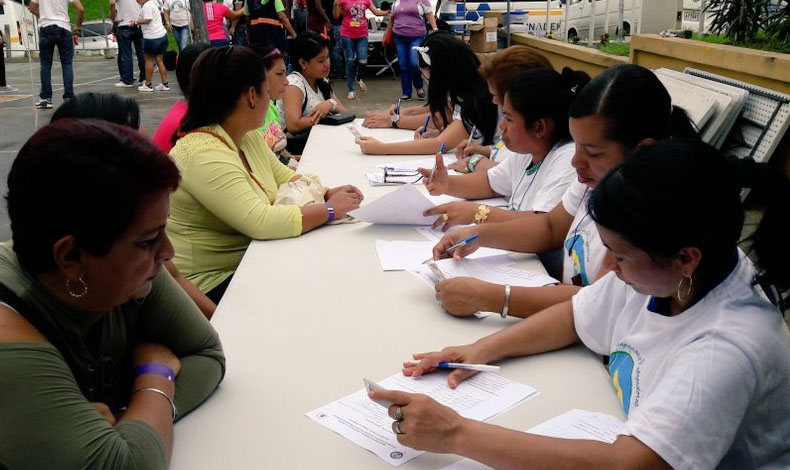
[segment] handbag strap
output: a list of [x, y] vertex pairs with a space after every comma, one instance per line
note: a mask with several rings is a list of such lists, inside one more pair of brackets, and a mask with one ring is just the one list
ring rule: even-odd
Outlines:
[[[259, 179], [252, 171], [244, 152], [239, 148], [237, 153], [239, 156], [244, 168], [252, 179], [266, 195], [267, 193], [263, 184]], [[221, 141], [231, 152], [234, 148], [227, 142], [225, 138], [217, 133], [207, 129], [196, 129], [191, 131], [178, 133], [178, 137], [181, 138], [189, 134], [196, 133], [201, 133], [210, 135]]]

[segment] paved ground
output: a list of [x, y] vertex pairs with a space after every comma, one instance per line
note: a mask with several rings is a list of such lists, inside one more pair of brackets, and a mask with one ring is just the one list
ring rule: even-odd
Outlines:
[[[35, 130], [49, 122], [53, 110], [36, 110], [34, 106], [40, 85], [38, 63], [6, 63], [8, 83], [20, 90], [16, 95], [0, 95], [0, 187], [5, 195], [7, 174], [18, 151]], [[171, 92], [142, 93], [134, 89], [118, 89], [113, 86], [118, 80], [116, 60], [94, 59], [86, 62], [74, 62], [75, 92], [114, 92], [137, 99], [140, 104], [142, 113], [141, 123], [143, 132], [150, 136], [173, 103], [181, 96], [173, 72], [170, 78]], [[337, 81], [334, 86], [336, 93], [359, 117], [375, 110], [385, 109], [400, 96], [399, 80], [394, 80], [391, 72], [387, 71], [380, 76], [366, 79], [369, 89], [366, 94], [358, 93], [357, 100], [350, 102], [346, 100], [345, 80]], [[52, 72], [54, 96], [53, 103], [56, 109], [62, 102], [62, 86], [61, 69], [56, 59]], [[11, 238], [5, 202], [0, 203], [0, 241]], [[154, 84], [160, 79], [155, 75]]]

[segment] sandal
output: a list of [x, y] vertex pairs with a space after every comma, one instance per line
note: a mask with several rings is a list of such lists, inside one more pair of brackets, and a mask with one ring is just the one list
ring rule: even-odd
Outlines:
[[417, 91], [417, 96], [419, 100], [423, 100], [426, 98], [426, 94], [424, 90], [422, 89], [418, 90]]

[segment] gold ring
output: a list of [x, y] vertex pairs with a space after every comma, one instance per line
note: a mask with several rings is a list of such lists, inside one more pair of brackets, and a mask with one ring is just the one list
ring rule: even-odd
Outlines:
[[449, 220], [449, 216], [445, 213], [443, 215], [442, 213], [442, 218], [445, 222]]

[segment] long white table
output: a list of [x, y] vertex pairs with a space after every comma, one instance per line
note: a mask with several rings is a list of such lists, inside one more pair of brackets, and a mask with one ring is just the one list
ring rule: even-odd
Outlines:
[[[391, 466], [360, 447], [305, 417], [305, 413], [362, 388], [362, 376], [378, 380], [399, 371], [402, 361], [410, 359], [410, 354], [470, 342], [516, 321], [493, 316], [483, 320], [455, 318], [442, 311], [429, 287], [407, 272], [381, 272], [373, 240], [422, 240], [412, 226], [374, 226], [361, 223], [323, 227], [298, 238], [252, 243], [212, 321], [221, 336], [227, 359], [227, 374], [219, 389], [199, 408], [177, 424], [172, 469], [241, 469], [256, 468], [276, 470], [385, 469]], [[522, 430], [576, 407], [624, 416], [600, 358], [580, 346], [541, 355], [502, 362], [502, 376], [536, 387], [541, 395], [491, 420], [495, 424]], [[423, 157], [363, 156], [349, 131], [340, 127], [315, 126], [298, 169], [303, 174], [319, 174], [326, 185], [356, 184], [370, 201], [394, 187], [371, 188], [363, 175], [377, 163]], [[425, 454], [401, 466], [405, 469], [437, 470], [461, 458], [457, 456]], [[391, 129], [363, 130], [386, 141], [404, 137], [406, 131]], [[517, 255], [521, 266], [542, 269], [533, 255]]]

